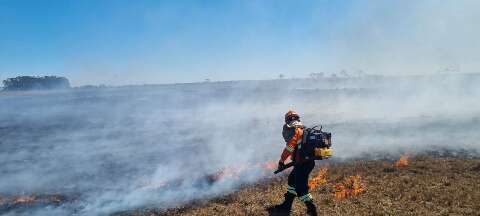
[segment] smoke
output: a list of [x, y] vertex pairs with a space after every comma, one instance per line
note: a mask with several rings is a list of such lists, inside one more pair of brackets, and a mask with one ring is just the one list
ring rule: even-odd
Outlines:
[[[274, 133], [273, 123], [281, 126], [281, 120], [270, 121], [271, 115], [262, 115], [267, 111], [259, 108], [266, 102], [239, 97], [231, 98], [250, 102], [238, 103], [228, 98], [230, 93], [207, 86], [174, 86], [167, 87], [102, 90], [77, 90], [65, 93], [54, 93], [45, 95], [3, 96], [1, 114], [1, 144], [2, 180], [0, 184], [0, 194], [60, 193], [75, 197], [80, 200], [62, 207], [82, 215], [103, 214], [125, 209], [152, 204], [167, 206], [195, 198], [212, 196], [233, 187], [231, 182], [208, 185], [202, 182], [205, 176], [216, 172], [225, 166], [264, 161], [277, 154], [282, 146], [281, 137], [269, 135]], [[151, 184], [178, 182], [174, 187], [150, 188]], [[265, 151], [268, 145], [278, 144], [275, 151]], [[247, 179], [253, 180], [253, 175]]]
[[480, 46], [476, 39], [480, 36], [480, 32], [476, 27], [476, 20], [480, 20], [480, 2], [471, 0], [449, 1], [420, 0], [422, 1], [390, 1], [386, 2], [356, 1], [352, 2], [347, 13], [339, 20], [334, 22], [327, 32], [331, 42], [326, 44], [326, 57], [325, 66], [332, 70], [348, 69], [353, 70], [363, 69], [371, 73], [389, 75], [427, 74], [446, 71], [451, 72], [477, 73], [479, 59], [476, 54]]
[[[453, 74], [452, 72], [478, 72], [478, 32], [475, 22], [478, 18], [478, 1], [448, 1], [376, 2], [355, 1], [345, 16], [328, 32], [326, 45], [312, 47], [320, 52], [305, 50], [286, 62], [291, 70], [311, 71], [324, 70], [335, 71], [342, 67], [348, 70], [364, 69], [367, 73], [402, 75], [436, 73], [429, 76], [368, 76], [353, 78], [331, 78], [316, 80], [286, 80], [233, 82], [96, 89], [77, 89], [67, 92], [12, 94], [4, 93], [0, 94], [0, 151], [1, 195], [28, 194], [63, 194], [73, 199], [61, 205], [11, 211], [7, 214], [44, 215], [104, 215], [135, 208], [151, 207], [166, 208], [196, 199], [207, 199], [217, 195], [230, 192], [242, 184], [254, 182], [265, 176], [255, 169], [242, 174], [242, 178], [209, 182], [207, 176], [229, 166], [237, 167], [272, 160], [276, 162], [285, 144], [281, 136], [284, 113], [290, 108], [296, 109], [307, 126], [321, 123], [333, 136], [334, 159], [343, 160], [361, 157], [375, 158], [407, 152], [412, 154], [444, 150], [474, 155], [479, 154], [480, 104], [480, 77], [475, 74]], [[241, 71], [245, 69], [240, 64], [226, 67]], [[258, 64], [263, 67], [273, 62], [266, 61]], [[281, 68], [286, 64], [276, 63], [274, 68]]]
[[281, 134], [284, 112], [291, 108], [297, 109], [306, 125], [323, 124], [325, 129], [333, 133], [335, 159], [370, 157], [445, 150], [478, 155], [480, 148], [477, 142], [480, 116], [478, 99], [480, 77], [476, 75], [443, 75], [432, 76], [392, 77], [369, 76], [361, 78], [309, 80], [283, 80], [248, 82], [233, 82], [89, 90], [74, 90], [70, 92], [20, 95], [2, 94], [0, 116], [2, 179], [0, 183], [0, 194], [65, 194], [74, 200], [55, 207], [29, 209], [28, 214], [41, 215], [69, 214], [86, 215], [102, 215], [135, 208], [150, 207], [166, 208], [196, 199], [205, 199], [234, 190], [238, 185], [255, 181], [264, 177], [260, 170], [250, 170], [242, 174], [242, 178], [211, 182], [205, 177], [226, 167], [240, 167], [270, 160], [276, 161], [284, 145]]

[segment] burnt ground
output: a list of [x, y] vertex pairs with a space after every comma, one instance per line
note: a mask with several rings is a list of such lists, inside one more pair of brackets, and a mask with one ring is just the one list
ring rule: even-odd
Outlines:
[[[358, 160], [340, 163], [325, 164], [328, 168], [326, 179], [327, 183], [314, 188], [311, 192], [315, 199], [320, 215], [480, 215], [480, 158], [449, 156], [441, 156], [422, 155], [409, 158], [407, 166], [397, 168], [393, 167], [394, 160]], [[197, 201], [178, 207], [164, 210], [160, 209], [140, 209], [114, 214], [123, 216], [184, 215], [268, 215], [267, 207], [282, 201], [283, 194], [286, 190], [286, 174], [251, 185], [245, 186], [234, 192], [211, 200]], [[365, 186], [365, 191], [358, 195], [340, 199], [335, 198], [334, 194], [335, 190], [334, 185], [351, 175], [360, 175]], [[291, 215], [304, 215], [306, 209], [300, 201], [296, 200]], [[312, 172], [312, 176], [316, 176], [321, 165], [317, 165], [316, 169]]]

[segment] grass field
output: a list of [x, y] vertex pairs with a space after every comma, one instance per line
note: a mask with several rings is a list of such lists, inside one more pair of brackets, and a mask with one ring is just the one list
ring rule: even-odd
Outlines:
[[[408, 158], [408, 166], [394, 167], [395, 161], [391, 160], [358, 160], [339, 163], [319, 164], [312, 173], [311, 177], [317, 176], [321, 168], [327, 167], [326, 182], [311, 190], [317, 204], [320, 215], [480, 215], [480, 159], [468, 157], [419, 155]], [[268, 215], [266, 208], [282, 201], [282, 196], [286, 189], [286, 174], [252, 185], [244, 186], [237, 191], [208, 201], [199, 200], [183, 206], [166, 210], [156, 209], [142, 209], [119, 213], [116, 215]], [[357, 195], [341, 198], [335, 198], [335, 184], [343, 181], [350, 176], [359, 175], [365, 190]], [[306, 208], [296, 199], [291, 215], [304, 215]]]

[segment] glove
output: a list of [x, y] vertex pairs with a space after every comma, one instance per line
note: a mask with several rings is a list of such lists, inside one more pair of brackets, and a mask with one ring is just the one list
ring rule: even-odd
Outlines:
[[279, 161], [278, 163], [278, 167], [277, 170], [281, 170], [285, 165], [283, 161]]

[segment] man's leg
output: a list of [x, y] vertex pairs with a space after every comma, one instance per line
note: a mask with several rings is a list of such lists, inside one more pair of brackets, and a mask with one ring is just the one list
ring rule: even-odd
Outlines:
[[303, 202], [304, 202], [307, 207], [307, 214], [317, 216], [316, 207], [314, 203], [312, 195], [309, 193], [308, 182], [309, 175], [313, 169], [315, 165], [315, 161], [308, 161], [298, 165], [297, 171], [295, 174], [295, 181], [296, 185], [295, 185], [298, 198]]
[[274, 206], [268, 209], [273, 213], [288, 215], [290, 213], [293, 202], [297, 194], [295, 188], [295, 178], [296, 168], [294, 168], [291, 172], [288, 177], [288, 181], [287, 190], [285, 194], [284, 195], [284, 199], [283, 203]]
[[296, 167], [294, 167], [288, 177], [287, 190], [286, 194], [290, 194], [294, 196], [294, 197], [297, 196], [296, 187], [295, 189], [296, 181], [296, 177], [295, 179], [296, 174], [298, 171]]

